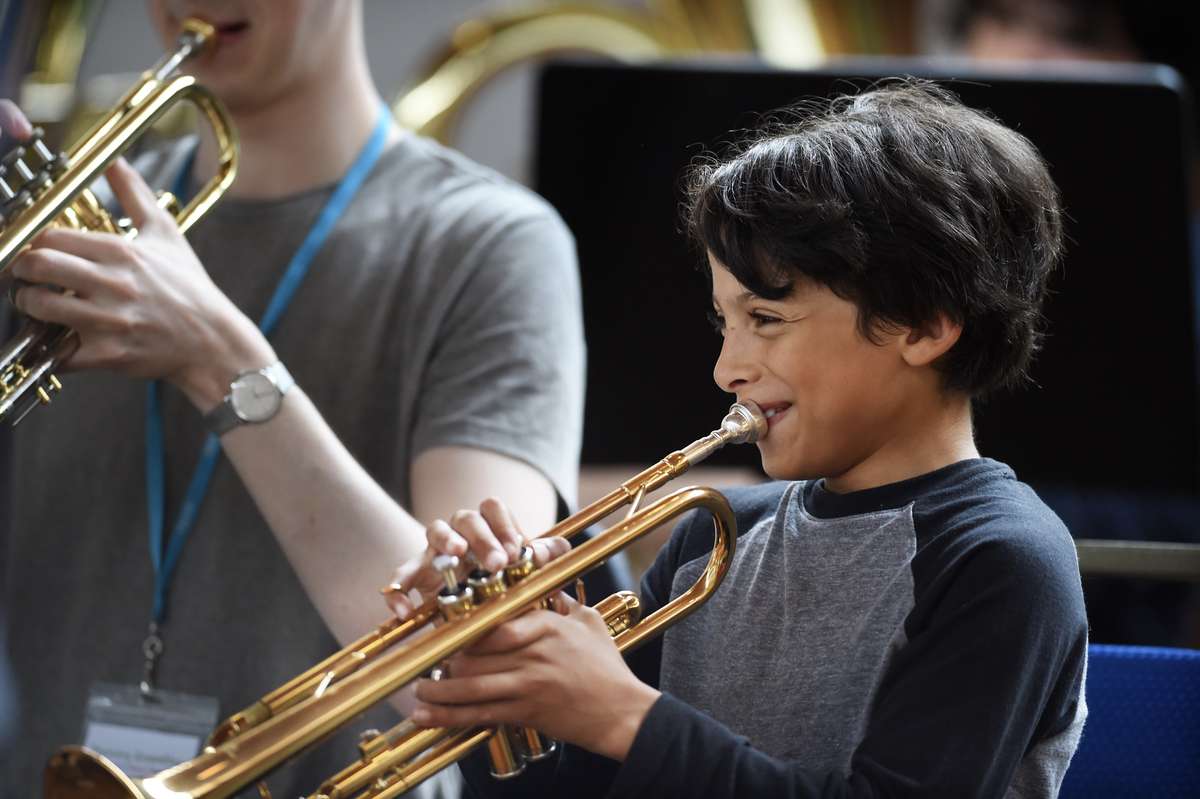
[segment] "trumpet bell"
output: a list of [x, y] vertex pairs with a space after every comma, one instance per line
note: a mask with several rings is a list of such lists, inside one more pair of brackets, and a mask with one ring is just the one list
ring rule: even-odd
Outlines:
[[115, 765], [105, 757], [84, 747], [70, 746], [62, 749], [51, 758], [44, 771], [44, 799], [79, 799], [83, 797], [90, 799], [145, 799], [151, 795], [143, 791]]

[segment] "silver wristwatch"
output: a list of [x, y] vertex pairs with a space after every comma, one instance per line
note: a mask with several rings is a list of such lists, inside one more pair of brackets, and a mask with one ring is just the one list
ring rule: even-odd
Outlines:
[[262, 369], [246, 371], [239, 374], [230, 385], [230, 391], [219, 405], [204, 415], [204, 422], [209, 431], [219, 436], [242, 424], [261, 423], [271, 419], [279, 410], [283, 397], [294, 384], [294, 380], [281, 361], [276, 362]]

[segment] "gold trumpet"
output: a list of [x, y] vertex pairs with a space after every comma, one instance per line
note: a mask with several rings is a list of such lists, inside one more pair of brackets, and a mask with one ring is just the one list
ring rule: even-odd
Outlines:
[[[632, 505], [625, 519], [540, 569], [534, 569], [530, 552], [499, 575], [473, 573], [468, 585], [459, 584], [451, 562], [445, 564], [448, 584], [435, 601], [424, 602], [406, 621], [392, 620], [223, 723], [199, 757], [140, 780], [131, 779], [105, 758], [82, 747], [67, 747], [50, 759], [45, 771], [44, 796], [48, 799], [99, 797], [106, 799], [221, 799], [254, 782], [405, 685], [481, 639], [499, 625], [544, 602], [587, 571], [599, 565], [648, 532], [694, 508], [706, 508], [714, 519], [715, 543], [706, 568], [690, 589], [637, 624], [638, 598], [624, 591], [597, 604], [620, 651], [630, 650], [696, 610], [718, 587], [733, 556], [737, 530], [732, 510], [723, 496], [710, 488], [686, 487], [641, 509], [642, 498], [725, 445], [758, 441], [766, 435], [767, 423], [759, 408], [750, 402], [734, 405], [717, 430], [670, 455], [542, 535], [571, 537], [627, 505]], [[407, 720], [383, 733], [368, 733], [360, 745], [359, 759], [320, 786], [313, 799], [389, 799], [405, 792], [485, 743], [496, 775], [517, 774], [525, 761], [548, 755], [554, 745], [530, 729], [421, 729]], [[411, 642], [408, 636], [439, 618], [440, 626]]]
[[[98, 121], [67, 153], [54, 154], [45, 144], [40, 130], [27, 142], [7, 154], [0, 163], [0, 277], [38, 232], [50, 226], [115, 233], [132, 237], [137, 234], [127, 219], [114, 219], [88, 188], [141, 134], [180, 99], [190, 100], [211, 124], [219, 150], [218, 172], [181, 211], [177, 199], [167, 191], [159, 195], [159, 205], [174, 214], [181, 231], [185, 231], [218, 200], [235, 178], [237, 159], [237, 136], [223, 106], [190, 76], [176, 74], [182, 64], [216, 41], [216, 29], [201, 20], [185, 20], [175, 51], [166, 55], [127, 92], [112, 111]], [[0, 348], [0, 421], [11, 418], [14, 425], [39, 404], [48, 404], [62, 386], [54, 371], [78, 346], [77, 334], [66, 327], [27, 319], [16, 336]]]

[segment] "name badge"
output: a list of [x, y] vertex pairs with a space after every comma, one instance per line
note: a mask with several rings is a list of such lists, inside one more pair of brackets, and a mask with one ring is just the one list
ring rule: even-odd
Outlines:
[[217, 698], [155, 689], [150, 696], [144, 696], [137, 686], [97, 682], [90, 691], [85, 718], [84, 745], [108, 758], [131, 778], [146, 777], [196, 756], [217, 721], [219, 709]]

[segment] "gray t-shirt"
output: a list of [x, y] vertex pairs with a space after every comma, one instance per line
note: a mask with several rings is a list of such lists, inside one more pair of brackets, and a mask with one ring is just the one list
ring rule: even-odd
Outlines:
[[[432, 142], [408, 134], [384, 154], [320, 251], [271, 342], [340, 439], [378, 482], [405, 506], [410, 498], [410, 463], [432, 447], [458, 445], [495, 451], [530, 463], [549, 477], [566, 503], [573, 504], [581, 433], [584, 351], [575, 250], [570, 234], [549, 206], [526, 190]], [[40, 767], [56, 747], [81, 741], [85, 696], [92, 681], [136, 682], [154, 586], [148, 551], [144, 465], [145, 383], [111, 374], [69, 374], [60, 399], [27, 417], [13, 440], [16, 470], [2, 569], [12, 656], [23, 708], [22, 731], [0, 774], [0, 795], [15, 797], [40, 795]], [[337, 648], [230, 463], [222, 459], [185, 548], [172, 587], [159, 681], [163, 688], [219, 696], [222, 716], [238, 710]], [[333, 190], [330, 186], [272, 202], [224, 200], [188, 236], [216, 284], [253, 319], [260, 318], [283, 270]], [[163, 387], [168, 533], [175, 519], [204, 436], [200, 416], [177, 391]], [[271, 783], [278, 797], [306, 794], [355, 755], [355, 732], [346, 731], [338, 745], [327, 743]], [[146, 169], [152, 184], [169, 187], [180, 166], [180, 147]]]

